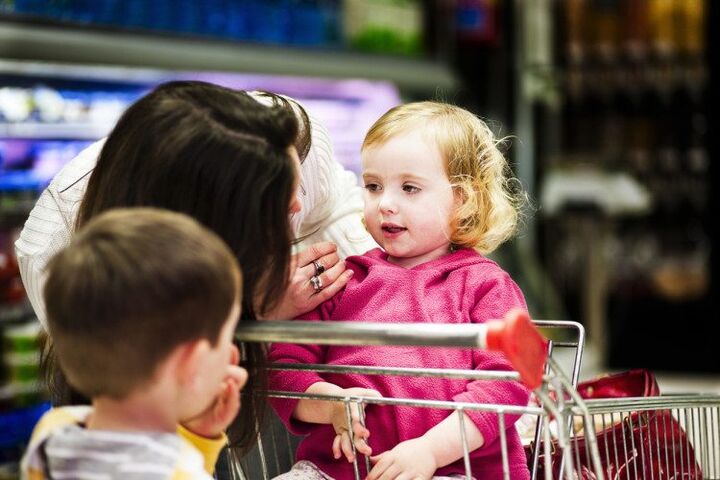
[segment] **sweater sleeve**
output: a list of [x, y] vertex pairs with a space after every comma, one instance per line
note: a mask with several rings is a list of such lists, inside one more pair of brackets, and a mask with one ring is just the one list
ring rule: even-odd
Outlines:
[[43, 191], [28, 217], [18, 239], [15, 243], [15, 249], [22, 280], [29, 300], [40, 323], [47, 329], [45, 306], [42, 294], [45, 281], [45, 268], [50, 259], [59, 251], [69, 244], [78, 210], [83, 197], [89, 176], [93, 169], [105, 140], [101, 140], [89, 146], [67, 164], [53, 179], [49, 186]]
[[[271, 345], [267, 360], [272, 363], [303, 364], [325, 364], [326, 347], [321, 345], [307, 345], [284, 343], [276, 343]], [[270, 390], [286, 392], [303, 393], [312, 385], [326, 380], [317, 372], [270, 370], [268, 385]], [[299, 435], [307, 434], [313, 427], [313, 425], [293, 418], [293, 413], [299, 400], [295, 399], [270, 398], [269, 402], [282, 421], [292, 433]], [[298, 319], [309, 321], [321, 321], [331, 318], [332, 314], [342, 292], [331, 299], [323, 303], [314, 310], [303, 315]]]
[[302, 198], [302, 216], [299, 234], [303, 239], [299, 248], [305, 248], [310, 245], [322, 241], [331, 241], [337, 245], [340, 257], [363, 254], [377, 245], [362, 224], [363, 201], [361, 188], [356, 177], [352, 172], [345, 170], [335, 158], [331, 142], [326, 128], [311, 115], [312, 143], [310, 151], [302, 166], [302, 185], [305, 192]]
[[[472, 323], [482, 323], [491, 319], [502, 319], [507, 311], [513, 308], [527, 308], [521, 290], [505, 273], [484, 283], [471, 314]], [[519, 382], [505, 381], [476, 380], [468, 383], [465, 391], [453, 397], [453, 401], [492, 404], [526, 406], [529, 400], [530, 391]], [[474, 370], [512, 371], [513, 369], [503, 353], [476, 350], [472, 353]], [[486, 445], [493, 443], [499, 435], [498, 415], [492, 412], [466, 411], [467, 414], [482, 433]], [[509, 429], [518, 419], [519, 415], [505, 415], [505, 428]]]
[[[325, 349], [321, 346], [315, 345], [302, 345], [283, 343], [276, 343], [271, 346], [269, 353], [269, 362], [274, 363], [301, 364], [317, 364], [323, 362]], [[283, 392], [304, 393], [311, 385], [325, 380], [316, 372], [271, 370], [269, 374], [268, 387], [273, 391]], [[298, 403], [299, 399], [270, 398], [269, 402], [281, 420], [292, 433], [299, 435], [306, 434], [311, 428], [311, 424], [297, 420], [293, 417], [293, 413]]]

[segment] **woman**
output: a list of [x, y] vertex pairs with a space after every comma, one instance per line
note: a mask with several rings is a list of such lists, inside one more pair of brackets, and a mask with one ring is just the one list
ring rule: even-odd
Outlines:
[[[347, 171], [334, 159], [331, 145], [326, 129], [294, 102], [283, 100], [285, 106], [292, 106], [300, 122], [300, 130], [296, 143], [302, 161], [300, 195], [301, 210], [291, 216], [295, 235], [302, 240], [301, 245], [307, 247], [294, 257], [291, 282], [275, 309], [257, 315], [263, 318], [291, 318], [312, 309], [341, 289], [345, 282], [337, 276], [345, 267], [337, 259], [362, 253], [377, 246], [361, 224], [362, 192], [353, 174]], [[45, 326], [45, 313], [42, 297], [43, 270], [48, 260], [69, 242], [87, 185], [105, 141], [101, 140], [84, 150], [61, 171], [42, 194], [30, 215], [15, 246], [22, 277], [29, 299], [40, 322]], [[310, 281], [316, 270], [313, 260], [327, 271], [319, 277], [325, 289], [318, 295]], [[274, 97], [253, 93], [253, 98], [268, 105]], [[184, 82], [192, 85], [200, 82]]]
[[[15, 246], [24, 282], [39, 319], [44, 323], [44, 307], [41, 300], [44, 266], [54, 253], [66, 245], [73, 230], [105, 210], [122, 206], [156, 206], [190, 214], [220, 235], [237, 256], [244, 273], [243, 312], [248, 318], [291, 318], [315, 306], [342, 288], [348, 279], [333, 243], [321, 242], [293, 257], [290, 252], [296, 233], [290, 219], [302, 229], [304, 218], [312, 219], [318, 231], [311, 231], [312, 238], [335, 238], [347, 253], [362, 250], [371, 242], [363, 235], [359, 217], [352, 208], [341, 211], [340, 220], [323, 230], [323, 216], [306, 193], [322, 190], [317, 185], [336, 183], [321, 176], [308, 177], [305, 172], [329, 176], [343, 174], [342, 170], [319, 167], [323, 154], [309, 132], [324, 134], [315, 123], [310, 124], [302, 109], [289, 100], [270, 94], [250, 94], [200, 82], [172, 82], [160, 86], [128, 108], [104, 144], [95, 144], [70, 163], [53, 181], [36, 204]], [[241, 431], [234, 435], [238, 445], [247, 446], [256, 438], [254, 396], [249, 394], [237, 423]], [[262, 362], [262, 351], [250, 346], [246, 350], [249, 369]], [[246, 391], [251, 392], [263, 376], [252, 372]], [[298, 178], [298, 169], [303, 171], [303, 179]], [[343, 237], [359, 238], [354, 243]], [[56, 404], [68, 400], [59, 396]], [[300, 158], [307, 156], [301, 167]]]

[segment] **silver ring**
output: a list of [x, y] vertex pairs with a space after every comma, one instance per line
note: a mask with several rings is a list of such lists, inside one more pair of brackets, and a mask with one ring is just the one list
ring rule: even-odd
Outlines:
[[313, 260], [312, 263], [315, 269], [315, 276], [318, 276], [322, 274], [325, 270], [325, 269], [324, 265], [323, 265], [317, 261]]
[[315, 275], [310, 278], [310, 282], [312, 285], [315, 292], [315, 293], [319, 293], [322, 289], [323, 288], [323, 284], [321, 278], [317, 275]]

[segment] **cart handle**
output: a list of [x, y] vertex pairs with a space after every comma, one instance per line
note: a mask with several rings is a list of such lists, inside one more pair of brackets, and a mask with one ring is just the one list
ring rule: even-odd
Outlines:
[[548, 354], [548, 340], [542, 336], [531, 320], [529, 315], [526, 311], [519, 309], [513, 309], [506, 314], [503, 320], [492, 320], [485, 323], [487, 327], [485, 338], [485, 347], [489, 350], [499, 351], [504, 353], [514, 369], [518, 371], [524, 384], [533, 390], [540, 387]]
[[392, 345], [479, 348], [503, 352], [526, 385], [533, 389], [540, 387], [547, 356], [547, 341], [532, 323], [528, 314], [520, 309], [508, 311], [503, 320], [490, 320], [481, 324], [467, 324], [387, 323], [344, 321], [327, 322], [317, 321], [244, 321], [239, 323], [235, 337], [239, 342], [275, 342], [303, 344], [359, 346], [368, 345]]

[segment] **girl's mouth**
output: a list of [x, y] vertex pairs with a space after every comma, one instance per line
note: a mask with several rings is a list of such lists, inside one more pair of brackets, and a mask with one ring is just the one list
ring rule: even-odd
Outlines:
[[392, 224], [387, 223], [383, 223], [381, 226], [384, 235], [391, 237], [397, 236], [407, 230], [407, 228]]

